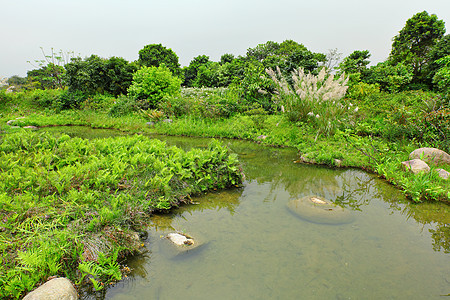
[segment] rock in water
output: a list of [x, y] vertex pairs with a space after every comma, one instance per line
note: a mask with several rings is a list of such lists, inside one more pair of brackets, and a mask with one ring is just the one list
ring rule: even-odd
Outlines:
[[291, 200], [287, 205], [290, 210], [295, 214], [301, 218], [314, 223], [327, 224], [337, 225], [338, 224], [344, 224], [352, 222], [354, 219], [351, 213], [347, 210], [337, 205], [330, 201], [325, 199], [318, 196], [308, 196], [299, 199]]
[[432, 163], [436, 165], [445, 164], [450, 165], [450, 155], [447, 153], [441, 150], [434, 148], [428, 148], [424, 147], [426, 148], [421, 148], [417, 149], [410, 153], [409, 158], [410, 159], [421, 159], [429, 163]]
[[178, 246], [185, 246], [185, 245], [189, 246], [194, 244], [194, 240], [193, 239], [181, 234], [177, 233], [169, 233], [167, 236], [168, 239]]
[[67, 278], [56, 278], [47, 282], [26, 295], [22, 300], [77, 300], [78, 298], [77, 293], [72, 284]]

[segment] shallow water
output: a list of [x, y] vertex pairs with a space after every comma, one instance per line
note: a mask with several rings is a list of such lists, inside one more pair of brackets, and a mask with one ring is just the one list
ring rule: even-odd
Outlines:
[[[239, 155], [246, 177], [242, 188], [207, 194], [193, 200], [199, 204], [181, 207], [170, 214], [153, 217], [146, 242], [147, 254], [129, 259], [129, 265], [133, 271], [127, 278], [102, 293], [84, 296], [85, 299], [342, 299], [444, 299], [450, 292], [450, 207], [442, 204], [410, 204], [400, 191], [372, 175], [358, 170], [335, 170], [293, 163], [297, 153], [290, 149], [269, 148], [245, 142], [226, 140], [230, 148]], [[325, 225], [307, 221], [289, 211], [287, 207], [288, 201], [314, 194], [340, 204], [352, 212], [353, 223], [339, 225]], [[185, 253], [176, 250], [163, 236], [174, 231], [188, 233], [202, 245]], [[207, 146], [207, 139], [196, 139], [161, 137], [168, 142], [184, 148]]]

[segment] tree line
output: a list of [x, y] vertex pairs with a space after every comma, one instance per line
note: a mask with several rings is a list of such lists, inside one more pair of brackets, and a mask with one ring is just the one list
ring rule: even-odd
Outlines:
[[189, 87], [239, 87], [245, 97], [263, 102], [264, 95], [258, 91], [270, 89], [265, 70], [279, 68], [281, 72], [288, 76], [300, 67], [309, 73], [317, 74], [321, 68], [327, 68], [329, 72], [334, 72], [338, 75], [345, 73], [350, 75], [350, 85], [358, 85], [363, 89], [375, 88], [388, 92], [396, 92], [406, 90], [433, 90], [448, 92], [450, 84], [450, 35], [446, 34], [445, 23], [433, 14], [423, 11], [408, 19], [405, 25], [393, 39], [391, 52], [387, 60], [370, 67], [370, 50], [356, 50], [340, 61], [340, 54], [335, 50], [331, 50], [327, 53], [314, 53], [302, 44], [292, 40], [286, 40], [280, 43], [269, 41], [248, 49], [245, 55], [237, 56], [227, 53], [223, 54], [218, 62], [212, 61], [208, 55], [199, 55], [193, 58], [188, 66], [181, 67], [176, 52], [160, 44], [147, 45], [139, 51], [139, 57], [137, 61], [130, 62], [120, 57], [101, 58], [95, 54], [85, 58], [72, 57], [67, 62], [67, 56], [55, 54], [45, 55], [45, 59], [39, 68], [29, 71], [26, 78], [15, 76], [8, 79], [9, 85], [21, 85], [27, 88], [49, 89], [66, 87], [70, 90], [88, 94], [105, 93], [115, 96], [126, 94], [133, 80], [133, 74], [142, 67], [158, 67], [163, 65], [171, 71], [173, 75], [179, 78], [182, 86]]

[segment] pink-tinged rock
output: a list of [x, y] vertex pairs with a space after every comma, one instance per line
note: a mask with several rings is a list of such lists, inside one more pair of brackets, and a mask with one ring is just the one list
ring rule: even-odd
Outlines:
[[443, 169], [437, 169], [434, 171], [438, 172], [439, 176], [440, 177], [446, 180], [450, 177], [450, 173], [447, 171]]
[[445, 164], [450, 165], [450, 155], [447, 153], [443, 151], [436, 148], [419, 148], [410, 153], [409, 158], [410, 159], [420, 159], [425, 161], [429, 163], [433, 163], [434, 165], [438, 165]]
[[78, 296], [76, 291], [71, 282], [66, 278], [54, 278], [34, 290], [26, 295], [22, 300], [77, 300]]
[[405, 161], [401, 163], [404, 170], [408, 170], [415, 174], [422, 172], [428, 173], [430, 171], [430, 167], [423, 161], [419, 159], [411, 159], [413, 160]]

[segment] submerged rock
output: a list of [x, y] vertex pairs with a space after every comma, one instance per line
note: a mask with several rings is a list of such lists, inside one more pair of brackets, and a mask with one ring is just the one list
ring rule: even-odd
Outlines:
[[422, 172], [428, 173], [430, 170], [430, 168], [427, 163], [419, 159], [412, 159], [412, 160], [401, 162], [402, 166], [405, 171], [409, 171], [415, 174]]
[[71, 282], [66, 278], [54, 278], [34, 290], [26, 295], [22, 300], [74, 300], [78, 299], [77, 293]]
[[447, 153], [439, 149], [435, 148], [429, 148], [423, 147], [425, 148], [421, 148], [417, 149], [410, 153], [409, 158], [410, 159], [420, 159], [426, 161], [427, 163], [431, 163], [436, 165], [445, 164], [450, 165], [450, 155]]
[[194, 245], [194, 240], [191, 238], [181, 234], [177, 233], [169, 233], [167, 236], [168, 239], [178, 246], [185, 246], [185, 245], [189, 246]]
[[291, 200], [287, 205], [291, 212], [292, 212], [301, 218], [314, 223], [327, 224], [344, 224], [352, 222], [354, 219], [352, 215], [349, 210], [345, 209], [330, 201], [318, 196], [309, 196], [298, 199]]
[[200, 240], [198, 238], [194, 238], [186, 234], [178, 233], [169, 233], [163, 238], [168, 239], [169, 243], [163, 243], [165, 244], [163, 252], [170, 257], [174, 257], [194, 250], [200, 248], [204, 243]]

